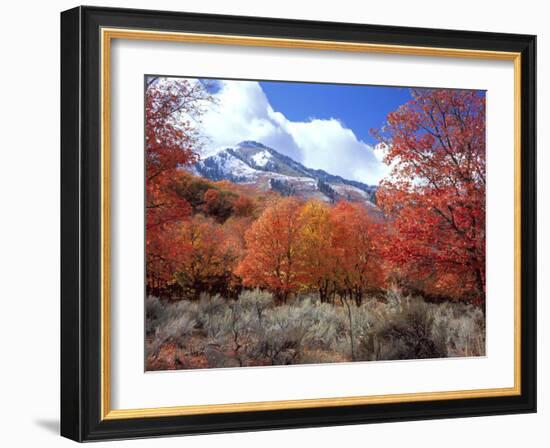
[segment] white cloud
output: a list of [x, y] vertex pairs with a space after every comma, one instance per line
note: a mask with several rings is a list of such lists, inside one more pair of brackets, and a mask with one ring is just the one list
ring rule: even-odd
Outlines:
[[244, 140], [253, 140], [264, 144], [286, 155], [311, 168], [322, 169], [330, 173], [371, 184], [377, 184], [387, 172], [387, 168], [376, 155], [372, 147], [358, 139], [351, 129], [345, 128], [341, 122], [335, 118], [327, 119], [314, 119], [302, 122], [289, 121], [281, 112], [274, 111], [258, 82], [249, 81], [222, 81], [219, 85], [219, 90], [213, 95], [217, 100], [217, 105], [210, 108], [203, 118], [202, 131], [206, 136], [205, 155], [219, 148], [230, 147]]

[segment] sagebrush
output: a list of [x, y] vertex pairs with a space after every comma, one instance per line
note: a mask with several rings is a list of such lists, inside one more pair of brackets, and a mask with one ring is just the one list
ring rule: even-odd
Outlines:
[[481, 310], [471, 305], [450, 302], [440, 303], [429, 303], [419, 297], [410, 297], [394, 291], [388, 292], [384, 298], [371, 298], [359, 306], [353, 302], [337, 304], [324, 303], [314, 294], [296, 296], [290, 303], [280, 305], [269, 292], [258, 290], [245, 290], [235, 300], [204, 294], [196, 301], [184, 300], [176, 301], [162, 300], [151, 296], [146, 299], [146, 361], [148, 370], [234, 367], [338, 362], [436, 358], [464, 356], [481, 356], [485, 354], [485, 320]]

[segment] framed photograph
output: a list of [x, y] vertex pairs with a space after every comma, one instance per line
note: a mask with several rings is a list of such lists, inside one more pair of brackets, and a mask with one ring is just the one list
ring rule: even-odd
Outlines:
[[80, 441], [536, 412], [536, 347], [535, 36], [88, 7], [79, 7], [61, 13], [61, 229], [62, 235], [61, 434]]

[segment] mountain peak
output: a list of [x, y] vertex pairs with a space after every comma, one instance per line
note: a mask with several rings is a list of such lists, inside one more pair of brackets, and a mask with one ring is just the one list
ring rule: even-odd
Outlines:
[[259, 142], [248, 140], [241, 142], [234, 147], [225, 148], [215, 154], [200, 161], [195, 166], [195, 172], [202, 176], [215, 181], [228, 180], [237, 183], [253, 185], [262, 190], [274, 190], [285, 196], [298, 196], [307, 199], [312, 198], [331, 203], [341, 199], [357, 202], [361, 202], [374, 207], [376, 187], [364, 184], [360, 182], [346, 179], [319, 169], [312, 169], [307, 167], [287, 156]]
[[235, 146], [240, 147], [259, 148], [266, 149], [271, 149], [259, 142], [251, 140], [245, 140], [243, 141], [242, 141]]

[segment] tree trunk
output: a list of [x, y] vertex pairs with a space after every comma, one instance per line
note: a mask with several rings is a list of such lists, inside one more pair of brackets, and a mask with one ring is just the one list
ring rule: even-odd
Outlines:
[[[351, 355], [352, 361], [355, 361], [355, 350], [353, 322], [352, 317], [351, 306], [348, 300], [345, 296], [342, 296], [342, 300], [346, 307], [348, 312], [348, 316], [350, 331], [350, 343]], [[352, 300], [352, 298], [350, 295], [350, 300]]]

